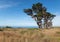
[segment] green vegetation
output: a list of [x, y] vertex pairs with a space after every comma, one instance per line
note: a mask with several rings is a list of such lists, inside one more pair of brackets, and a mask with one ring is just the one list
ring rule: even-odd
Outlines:
[[4, 30], [0, 28], [0, 31], [2, 31]]
[[7, 26], [4, 28], [13, 28], [11, 26]]
[[[44, 7], [42, 3], [36, 3], [32, 5], [32, 7], [27, 9], [24, 9], [24, 12], [28, 15], [31, 16], [36, 21], [39, 28], [43, 28], [44, 27], [44, 28], [51, 28], [52, 27], [52, 21], [53, 19], [56, 15], [54, 15], [49, 12], [47, 12], [47, 8], [45, 6]], [[42, 23], [44, 21], [44, 23]], [[44, 20], [42, 21], [42, 20]], [[42, 26], [44, 26], [42, 27]], [[43, 24], [43, 25], [42, 25]]]
[[37, 28], [30, 28], [27, 30], [40, 30]]

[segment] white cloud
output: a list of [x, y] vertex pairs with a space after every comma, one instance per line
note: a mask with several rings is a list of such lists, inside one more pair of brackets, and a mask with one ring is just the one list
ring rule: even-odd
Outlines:
[[59, 16], [60, 12], [58, 11], [57, 13], [57, 11], [52, 14], [55, 14], [56, 16], [53, 20], [53, 26], [60, 26], [60, 14]]
[[0, 5], [0, 9], [5, 8], [11, 7], [13, 5], [4, 4], [6, 5]]
[[9, 2], [5, 1], [0, 1], [0, 9], [5, 8], [7, 8], [15, 6], [19, 4], [18, 2], [8, 1]]
[[60, 15], [58, 16], [56, 16], [53, 20], [53, 26], [60, 26]]

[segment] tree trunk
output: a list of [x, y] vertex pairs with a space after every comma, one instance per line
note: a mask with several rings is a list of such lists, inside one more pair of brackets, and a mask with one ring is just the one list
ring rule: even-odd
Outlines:
[[48, 23], [47, 25], [48, 21], [47, 19], [44, 19], [44, 28], [48, 28]]
[[52, 28], [52, 20], [50, 19], [48, 19], [48, 28]]
[[50, 20], [50, 28], [52, 28], [52, 20]]
[[41, 21], [37, 22], [38, 27], [41, 28], [42, 28], [42, 21], [40, 20]]

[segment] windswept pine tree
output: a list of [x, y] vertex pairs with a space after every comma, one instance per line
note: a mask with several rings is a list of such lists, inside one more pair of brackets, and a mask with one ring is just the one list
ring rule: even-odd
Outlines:
[[[45, 29], [46, 28], [51, 28], [52, 26], [52, 19], [56, 16], [48, 12], [47, 11], [46, 7], [43, 7], [42, 3], [35, 3], [37, 4], [33, 4], [32, 7], [33, 8], [28, 9], [24, 9], [24, 12], [28, 15], [32, 17], [36, 22], [39, 28], [42, 28], [42, 24]], [[43, 19], [44, 23], [43, 25], [42, 23], [42, 21]]]

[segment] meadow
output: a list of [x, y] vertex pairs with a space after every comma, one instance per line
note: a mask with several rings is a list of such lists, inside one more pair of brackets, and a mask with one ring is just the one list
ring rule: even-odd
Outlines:
[[60, 28], [54, 28], [48, 29], [44, 29], [32, 28], [0, 28], [0, 42], [60, 42]]

